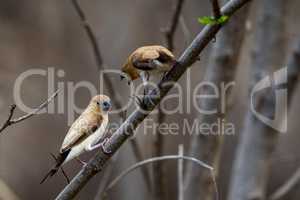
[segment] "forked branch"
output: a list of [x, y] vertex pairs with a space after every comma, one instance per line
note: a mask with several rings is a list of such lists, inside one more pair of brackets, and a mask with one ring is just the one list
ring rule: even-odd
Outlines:
[[2, 126], [0, 129], [0, 133], [9, 126], [13, 125], [14, 124], [18, 123], [27, 119], [33, 116], [38, 114], [38, 112], [42, 110], [44, 108], [57, 96], [60, 91], [61, 90], [58, 90], [45, 101], [36, 108], [33, 111], [26, 114], [18, 118], [12, 119], [16, 106], [15, 104], [11, 105], [10, 108], [10, 112], [8, 117], [6, 121]]

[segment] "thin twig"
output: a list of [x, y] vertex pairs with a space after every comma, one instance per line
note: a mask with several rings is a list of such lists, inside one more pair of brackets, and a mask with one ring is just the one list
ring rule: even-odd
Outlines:
[[[133, 152], [135, 156], [137, 162], [144, 160], [144, 156], [143, 155], [139, 144], [138, 143], [136, 138], [131, 138], [129, 142], [131, 146]], [[150, 190], [151, 192], [151, 179], [148, 168], [142, 168], [141, 170], [142, 172], [143, 177], [144, 175], [144, 180], [146, 185], [149, 191]]]
[[294, 174], [281, 186], [271, 195], [269, 199], [272, 200], [278, 200], [280, 199], [287, 194], [299, 183], [300, 179], [300, 168], [298, 168]]
[[[150, 97], [145, 100], [145, 106], [148, 112], [142, 111], [137, 108], [127, 119], [105, 144], [105, 148], [111, 152], [110, 155], [99, 150], [96, 154], [88, 163], [72, 180], [60, 193], [56, 198], [56, 200], [65, 200], [74, 198], [79, 192], [94, 175], [103, 170], [106, 163], [133, 134], [136, 129], [156, 106], [164, 98], [174, 85], [169, 83], [175, 83], [195, 61], [196, 62], [199, 55], [215, 36], [222, 27], [221, 24], [206, 25], [196, 37], [190, 45], [184, 52], [177, 62], [158, 85], [158, 88], [153, 89], [147, 95]], [[226, 15], [230, 17], [238, 10], [252, 0], [230, 0], [222, 9], [222, 14]]]
[[103, 60], [102, 58], [100, 49], [98, 44], [97, 41], [96, 37], [92, 28], [92, 27], [87, 20], [85, 14], [83, 10], [79, 4], [77, 0], [71, 0], [72, 4], [74, 7], [79, 16], [82, 23], [83, 27], [85, 30], [89, 38], [94, 52], [94, 56], [95, 56], [98, 67], [101, 67], [103, 64]]
[[60, 89], [58, 90], [44, 102], [41, 104], [31, 112], [24, 115], [18, 118], [12, 119], [16, 106], [15, 104], [11, 105], [10, 108], [10, 112], [8, 118], [4, 124], [2, 126], [0, 130], [0, 133], [9, 126], [13, 125], [14, 124], [18, 123], [27, 119], [35, 115], [44, 108], [57, 96], [60, 91]]
[[180, 21], [181, 29], [182, 29], [185, 40], [185, 43], [183, 44], [188, 45], [190, 43], [191, 39], [191, 35], [190, 31], [187, 26], [185, 20], [184, 16], [181, 15], [179, 21]]
[[167, 42], [167, 46], [170, 51], [173, 51], [174, 49], [174, 38], [175, 32], [177, 28], [178, 24], [182, 9], [184, 1], [185, 0], [177, 0], [176, 7], [172, 16], [172, 18], [170, 26], [164, 31], [165, 33], [166, 40]]
[[148, 164], [159, 161], [170, 160], [178, 160], [178, 159], [191, 161], [195, 163], [200, 166], [210, 170], [213, 171], [213, 168], [209, 165], [195, 158], [187, 156], [173, 155], [167, 155], [165, 156], [155, 157], [147, 159], [143, 161], [137, 163], [133, 165], [125, 170], [119, 175], [110, 183], [106, 189], [106, 192], [111, 189], [121, 180], [128, 174], [136, 169]]
[[114, 168], [115, 165], [113, 164], [116, 162], [118, 153], [116, 156], [115, 156], [109, 161], [108, 166], [104, 169], [103, 176], [101, 178], [100, 183], [98, 187], [98, 189], [94, 198], [94, 200], [98, 200], [102, 198], [99, 197], [103, 196], [103, 194], [111, 178]]
[[13, 116], [14, 111], [16, 107], [16, 105], [14, 104], [10, 106], [10, 112], [8, 117], [6, 121], [2, 126], [0, 130], [0, 133], [7, 127], [10, 125], [11, 125], [11, 119]]
[[221, 16], [221, 12], [220, 7], [218, 1], [219, 0], [210, 0], [210, 1], [212, 5], [214, 18], [217, 19], [219, 19]]
[[[184, 194], [183, 177], [183, 159], [178, 159], [178, 200], [184, 200]], [[178, 156], [184, 156], [184, 148], [182, 144], [180, 146], [179, 144], [178, 151]]]
[[[83, 10], [77, 0], [71, 0], [72, 4], [80, 19], [82, 23], [84, 29], [89, 39], [92, 46], [97, 65], [99, 73], [103, 70], [105, 70], [104, 63], [101, 53], [99, 45], [92, 27], [89, 23]], [[109, 92], [110, 94], [111, 99], [114, 99], [114, 103], [117, 109], [122, 109], [121, 98], [115, 91], [116, 91], [113, 86], [113, 84], [110, 78], [104, 74], [103, 79], [104, 77], [105, 86]], [[134, 140], [130, 140], [130, 143], [133, 150], [134, 155], [137, 161], [139, 161], [143, 160], [141, 149], [138, 143]], [[151, 188], [151, 184], [150, 175], [148, 171], [147, 170], [143, 170], [143, 175], [148, 188], [149, 189]], [[123, 118], [123, 112], [127, 112], [125, 111], [118, 113], [120, 118]]]

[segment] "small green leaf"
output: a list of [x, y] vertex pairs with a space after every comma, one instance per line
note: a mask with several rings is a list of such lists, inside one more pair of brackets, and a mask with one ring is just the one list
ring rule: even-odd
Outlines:
[[230, 16], [223, 15], [217, 20], [218, 24], [222, 24], [228, 21], [229, 17]]
[[202, 17], [198, 18], [198, 22], [204, 25], [213, 24], [217, 23], [216, 22], [216, 21], [213, 17], [207, 16]]
[[222, 15], [220, 18], [216, 19], [214, 17], [208, 16], [199, 17], [198, 20], [199, 23], [205, 25], [209, 25], [222, 24], [228, 21], [229, 17], [225, 15]]

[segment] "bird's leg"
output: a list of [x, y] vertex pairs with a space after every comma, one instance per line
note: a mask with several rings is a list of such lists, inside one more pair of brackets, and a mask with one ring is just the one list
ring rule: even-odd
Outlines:
[[[146, 107], [146, 101], [147, 103], [146, 98], [148, 98], [149, 100], [149, 98], [148, 94], [149, 92], [148, 84], [150, 76], [149, 72], [145, 71], [142, 71], [140, 74], [143, 84], [144, 88], [143, 93], [143, 97], [141, 100], [139, 97], [135, 97], [137, 98], [137, 104], [143, 109], [147, 108]], [[151, 99], [148, 101], [152, 103], [151, 100]]]
[[83, 161], [78, 157], [75, 158], [76, 160], [77, 161], [84, 166], [87, 164], [87, 163]]
[[163, 72], [161, 78], [162, 81], [163, 79], [166, 75], [168, 72], [167, 70], [167, 72]]
[[147, 88], [150, 76], [149, 72], [145, 71], [142, 71], [141, 74], [141, 76], [144, 88], [144, 97], [148, 92], [148, 88]]
[[98, 144], [92, 146], [91, 144], [87, 146], [89, 147], [86, 148], [87, 151], [93, 151], [93, 150], [98, 148], [101, 147], [104, 153], [109, 154], [111, 153], [111, 151], [106, 149], [105, 146], [105, 145], [109, 139], [107, 138], [105, 138], [104, 141]]

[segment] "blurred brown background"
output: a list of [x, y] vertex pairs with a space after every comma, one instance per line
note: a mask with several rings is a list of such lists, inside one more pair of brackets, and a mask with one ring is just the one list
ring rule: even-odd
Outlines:
[[[47, 0], [40, 1], [36, 0], [19, 1], [15, 0], [1, 0], [0, 6], [0, 123], [5, 121], [9, 111], [9, 107], [13, 102], [13, 87], [15, 79], [27, 69], [36, 68], [46, 69], [52, 67], [65, 70], [66, 74], [63, 78], [56, 78], [56, 82], [61, 81], [71, 81], [76, 82], [84, 80], [92, 82], [97, 86], [98, 72], [90, 44], [77, 16], [69, 1]], [[53, 161], [49, 154], [58, 150], [68, 128], [67, 123], [67, 114], [42, 114], [6, 129], [0, 136], [0, 179], [21, 199], [52, 199], [62, 190], [66, 183], [63, 177], [60, 173], [41, 186], [38, 182], [52, 165]], [[164, 44], [164, 37], [159, 30], [169, 24], [174, 2], [170, 0], [117, 0], [111, 1], [97, 0], [83, 1], [79, 1], [87, 15], [88, 20], [95, 30], [105, 63], [112, 68], [119, 68], [131, 51], [140, 46], [152, 44]], [[236, 130], [236, 136], [227, 136], [219, 181], [220, 195], [225, 197], [230, 168], [233, 161], [233, 151], [242, 126], [247, 101], [249, 72], [249, 60], [253, 37], [252, 28], [247, 33], [237, 76], [237, 86], [234, 90], [234, 100], [229, 120], [235, 124]], [[270, 191], [279, 186], [300, 164], [299, 152], [300, 138], [297, 132], [299, 128], [298, 115], [300, 108], [297, 103], [300, 94], [299, 89], [296, 94], [288, 120], [288, 132], [280, 136], [279, 146], [272, 162], [272, 172]], [[182, 14], [190, 34], [189, 42], [204, 27], [197, 22], [197, 17], [211, 14], [209, 1], [186, 0]], [[140, 171], [136, 171], [123, 180], [113, 191], [111, 195], [112, 199], [144, 199], [146, 192]], [[22, 86], [22, 97], [27, 104], [33, 107], [38, 105], [47, 98], [47, 82], [45, 77], [34, 77], [26, 80]], [[300, 33], [299, 18], [300, 1], [290, 0], [286, 20], [286, 31], [285, 38], [287, 55], [291, 50], [292, 44]], [[129, 145], [125, 144], [120, 151], [113, 174], [116, 175], [124, 169], [135, 162]], [[79, 194], [75, 199], [94, 199], [101, 179], [101, 175], [96, 175]], [[168, 190], [169, 199], [174, 199], [177, 193], [176, 184], [176, 166], [174, 161], [166, 162], [169, 175], [167, 181], [170, 186]], [[208, 48], [191, 70], [193, 86], [200, 81], [207, 62]], [[165, 154], [176, 154], [178, 145], [184, 141], [188, 144], [189, 136], [180, 136], [167, 136], [165, 148]], [[181, 28], [179, 26], [175, 40], [175, 53], [178, 57], [187, 45]], [[145, 152], [145, 157], [151, 157], [151, 137], [138, 134], [137, 138]], [[76, 93], [76, 105], [83, 107], [88, 103], [90, 96], [83, 88]], [[77, 173], [81, 166], [75, 161], [72, 161], [64, 168], [71, 177]], [[196, 113], [189, 115], [172, 115], [167, 117], [167, 122], [175, 122], [183, 117], [194, 118]], [[118, 81], [114, 81], [114, 87], [125, 99], [128, 95]], [[253, 25], [256, 15], [254, 2], [249, 23]], [[24, 114], [17, 109], [15, 117]], [[184, 76], [179, 82], [184, 85], [186, 81]], [[118, 116], [112, 116], [112, 121], [118, 121]], [[84, 155], [84, 159], [88, 160], [91, 155]], [[300, 197], [300, 194], [293, 194], [293, 197]]]

